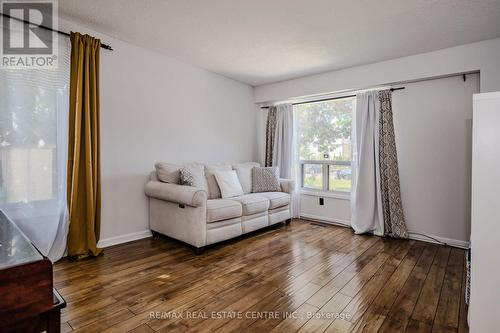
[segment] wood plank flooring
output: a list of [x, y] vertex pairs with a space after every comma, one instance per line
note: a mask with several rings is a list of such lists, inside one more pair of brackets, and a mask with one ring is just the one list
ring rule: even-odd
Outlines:
[[146, 239], [106, 248], [103, 256], [76, 262], [63, 259], [54, 266], [55, 286], [69, 304], [62, 314], [62, 332], [69, 332], [287, 332], [468, 332], [463, 297], [465, 275], [463, 250], [416, 241], [386, 239], [365, 235], [354, 235], [350, 229], [333, 226], [325, 226], [296, 219], [290, 226], [278, 225], [211, 247], [202, 255], [195, 255], [190, 247], [170, 239]]

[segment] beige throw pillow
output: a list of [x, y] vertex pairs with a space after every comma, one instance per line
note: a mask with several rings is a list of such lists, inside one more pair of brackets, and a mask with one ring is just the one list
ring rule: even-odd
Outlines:
[[236, 171], [233, 170], [229, 171], [216, 171], [214, 175], [216, 179], [219, 186], [221, 192], [222, 198], [229, 198], [239, 196], [244, 194], [236, 172]]
[[232, 169], [231, 165], [227, 164], [218, 164], [214, 165], [206, 165], [205, 168], [205, 176], [206, 176], [209, 193], [209, 199], [212, 199], [221, 198], [221, 192], [219, 186], [215, 177], [215, 172], [220, 171], [231, 171]]

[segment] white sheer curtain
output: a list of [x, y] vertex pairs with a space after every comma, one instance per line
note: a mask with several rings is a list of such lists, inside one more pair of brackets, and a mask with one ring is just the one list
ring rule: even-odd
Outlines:
[[296, 218], [300, 218], [300, 199], [301, 177], [301, 171], [299, 161], [298, 136], [297, 115], [297, 111], [293, 109], [293, 128], [292, 151], [292, 160], [291, 179], [295, 180], [295, 185], [291, 200], [292, 200], [292, 217]]
[[294, 191], [291, 196], [292, 206], [292, 217], [298, 217], [299, 213], [299, 198], [296, 173], [297, 167], [296, 159], [297, 159], [294, 121], [293, 106], [290, 104], [281, 104], [276, 106], [276, 127], [273, 148], [273, 158], [272, 165], [280, 167], [280, 178], [293, 179], [297, 182]]
[[353, 163], [355, 181], [353, 182], [354, 188], [351, 195], [351, 225], [355, 232], [359, 234], [370, 232], [380, 236], [384, 235], [384, 225], [380, 184], [379, 157], [379, 123], [380, 105], [377, 91], [369, 91], [357, 94], [356, 107], [353, 128], [353, 138], [355, 138], [355, 151]]
[[23, 231], [41, 252], [53, 261], [60, 259], [65, 251], [68, 226], [66, 194], [66, 164], [67, 160], [69, 83], [70, 61], [70, 43], [68, 38], [58, 38], [58, 69], [0, 69], [0, 207]]

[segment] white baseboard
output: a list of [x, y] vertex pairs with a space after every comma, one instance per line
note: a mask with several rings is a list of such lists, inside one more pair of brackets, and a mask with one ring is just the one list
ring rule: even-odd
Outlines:
[[[151, 231], [148, 229], [143, 231], [117, 236], [99, 240], [97, 247], [103, 248], [145, 238], [152, 236]], [[445, 243], [452, 246], [465, 249], [469, 249], [470, 242], [437, 236], [431, 235], [422, 235], [410, 234], [410, 239], [439, 244], [439, 242]], [[322, 216], [318, 216], [310, 214], [301, 214], [300, 218], [310, 219], [337, 225], [350, 227], [350, 221], [328, 218]], [[436, 239], [437, 241], [427, 237], [426, 236]]]
[[[410, 234], [408, 238], [415, 240], [424, 241], [424, 242], [440, 244], [439, 242], [445, 243], [451, 246], [465, 249], [469, 249], [470, 242], [437, 236], [431, 235], [422, 235]], [[300, 217], [307, 219], [316, 220], [322, 222], [338, 225], [350, 227], [350, 221], [330, 218], [309, 214], [301, 214]], [[431, 237], [437, 240], [435, 240], [427, 237]]]
[[149, 237], [153, 236], [152, 235], [151, 231], [149, 229], [141, 231], [117, 236], [104, 239], [100, 239], [97, 245], [98, 247], [103, 248], [109, 247], [115, 245], [124, 243]]
[[[422, 241], [430, 243], [433, 243], [440, 244], [439, 242], [445, 243], [448, 245], [459, 248], [468, 249], [471, 242], [459, 240], [442, 237], [438, 236], [430, 235], [421, 235], [411, 234], [411, 231], [409, 231], [410, 235], [409, 236], [410, 239]], [[431, 237], [435, 239], [437, 240], [434, 240], [427, 237]]]

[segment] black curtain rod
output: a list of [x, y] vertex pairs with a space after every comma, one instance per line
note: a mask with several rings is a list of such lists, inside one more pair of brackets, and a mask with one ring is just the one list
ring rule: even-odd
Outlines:
[[[7, 18], [16, 20], [22, 22], [26, 24], [36, 25], [36, 26], [44, 29], [50, 31], [58, 33], [68, 37], [70, 37], [70, 35], [69, 33], [53, 29], [42, 25], [38, 25], [26, 20], [20, 19], [16, 17], [11, 16], [3, 13], [0, 13], [1, 15], [2, 16]], [[101, 43], [101, 48], [108, 50], [113, 51], [112, 47], [109, 45]]]
[[[334, 100], [346, 98], [356, 97], [356, 94], [351, 94], [353, 95], [348, 95], [330, 98], [328, 98], [316, 100], [302, 102], [292, 103], [292, 105], [298, 105], [311, 103], [318, 102]], [[396, 88], [391, 88], [389, 89], [392, 93], [392, 91], [401, 90], [405, 89], [405, 87], [400, 87]], [[265, 107], [261, 107], [261, 109], [266, 109], [270, 107], [268, 106], [263, 106]]]

